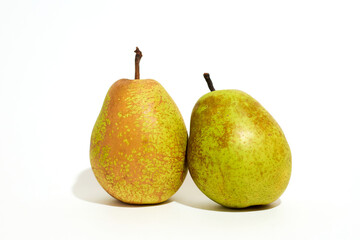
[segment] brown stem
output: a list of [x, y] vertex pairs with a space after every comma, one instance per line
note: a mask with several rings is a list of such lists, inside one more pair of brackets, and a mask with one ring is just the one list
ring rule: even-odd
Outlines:
[[135, 79], [140, 79], [140, 71], [139, 66], [140, 60], [142, 57], [142, 53], [137, 46], [136, 49], [134, 52], [136, 53], [135, 60]]
[[203, 75], [207, 83], [209, 88], [211, 91], [215, 91], [215, 89], [211, 80], [210, 77], [209, 73], [204, 73]]

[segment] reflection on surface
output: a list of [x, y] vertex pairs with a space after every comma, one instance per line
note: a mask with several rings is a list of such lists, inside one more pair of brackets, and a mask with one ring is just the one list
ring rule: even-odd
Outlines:
[[251, 144], [252, 140], [254, 136], [254, 133], [252, 131], [246, 130], [243, 130], [236, 132], [237, 133], [237, 137], [239, 137], [239, 143], [243, 144], [241, 145]]

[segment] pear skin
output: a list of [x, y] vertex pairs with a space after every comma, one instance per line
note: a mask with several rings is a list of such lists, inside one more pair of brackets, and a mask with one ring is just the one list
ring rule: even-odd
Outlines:
[[163, 202], [172, 196], [179, 188], [183, 182], [187, 172], [185, 158], [187, 143], [187, 131], [181, 114], [175, 103], [163, 87], [157, 81], [150, 79], [120, 79], [112, 85], [107, 94], [102, 108], [91, 135], [90, 158], [92, 169], [100, 185], [112, 196], [126, 203], [137, 204], [153, 204]]
[[187, 155], [190, 174], [200, 190], [212, 200], [224, 206], [234, 208], [242, 208], [254, 205], [265, 205], [277, 200], [287, 187], [291, 173], [291, 152], [283, 132], [275, 120], [257, 101], [247, 94], [238, 90], [218, 90], [206, 94], [200, 98], [193, 109], [191, 117], [190, 134]]

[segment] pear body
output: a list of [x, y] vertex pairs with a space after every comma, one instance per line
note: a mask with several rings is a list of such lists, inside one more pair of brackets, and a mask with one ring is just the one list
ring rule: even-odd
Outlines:
[[257, 101], [247, 94], [238, 90], [218, 90], [206, 94], [199, 99], [194, 108], [191, 117], [190, 133], [187, 156], [190, 174], [200, 190], [212, 200], [224, 206], [234, 208], [242, 208], [254, 205], [265, 205], [277, 200], [287, 187], [291, 173], [291, 152], [283, 132], [275, 120]]
[[185, 160], [187, 141], [187, 131], [181, 114], [175, 103], [163, 87], [157, 81], [150, 79], [131, 80], [127, 79], [120, 79], [112, 85], [107, 94], [100, 113], [92, 132], [90, 150], [90, 159], [93, 172], [101, 186], [112, 196], [126, 203], [137, 204], [153, 204], [163, 202], [172, 196], [182, 184], [187, 172], [187, 166]]

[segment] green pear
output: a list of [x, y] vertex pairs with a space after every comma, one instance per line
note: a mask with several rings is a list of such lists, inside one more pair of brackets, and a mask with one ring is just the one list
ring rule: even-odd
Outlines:
[[200, 98], [195, 105], [191, 115], [190, 134], [188, 145], [187, 156], [190, 174], [198, 188], [207, 196], [214, 201], [224, 206], [234, 208], [242, 208], [255, 205], [263, 205], [271, 203], [278, 199], [285, 190], [289, 182], [291, 171], [291, 154], [289, 146], [282, 130], [275, 120], [254, 98], [239, 90], [215, 90], [207, 73], [203, 75], [207, 81], [211, 91]]
[[107, 94], [102, 108], [91, 134], [90, 159], [93, 172], [101, 186], [112, 196], [124, 202], [134, 204], [153, 204], [163, 202], [172, 196], [179, 188], [183, 182], [187, 172], [187, 168], [185, 159], [187, 142], [187, 131], [181, 114], [174, 101], [166, 91], [157, 81], [150, 79], [139, 79], [139, 62], [142, 55], [137, 47], [136, 54], [136, 69], [135, 80], [125, 79], [120, 79], [112, 85]]

